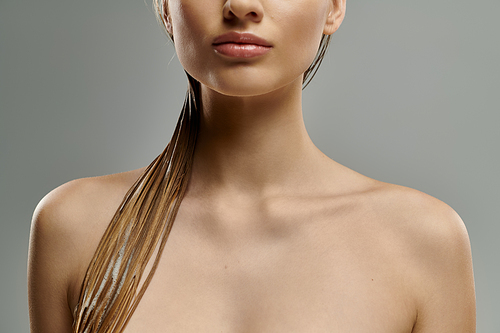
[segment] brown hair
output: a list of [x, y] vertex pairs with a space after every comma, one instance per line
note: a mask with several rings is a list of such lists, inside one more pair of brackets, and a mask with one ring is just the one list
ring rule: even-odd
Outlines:
[[[85, 275], [75, 313], [73, 333], [122, 332], [138, 305], [155, 272], [187, 186], [191, 169], [200, 120], [201, 102], [200, 83], [187, 73], [189, 85], [185, 100], [173, 136], [165, 149], [148, 167], [127, 193], [103, 235]], [[310, 67], [304, 72], [303, 89], [307, 86], [315, 74], [328, 48], [330, 36], [323, 35], [317, 55]], [[157, 17], [166, 29], [167, 4], [165, 0], [154, 0]], [[155, 250], [158, 250], [151, 269], [140, 288], [139, 283], [142, 279], [145, 269]]]

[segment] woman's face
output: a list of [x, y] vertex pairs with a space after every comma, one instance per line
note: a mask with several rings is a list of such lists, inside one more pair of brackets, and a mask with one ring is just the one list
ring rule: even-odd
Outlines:
[[178, 0], [168, 0], [168, 28], [173, 36], [178, 57], [185, 70], [192, 76], [206, 86], [222, 94], [236, 96], [249, 96], [267, 93], [282, 87], [296, 80], [302, 80], [302, 74], [309, 66], [315, 57], [323, 33], [331, 34], [338, 28], [343, 16], [343, 0]]

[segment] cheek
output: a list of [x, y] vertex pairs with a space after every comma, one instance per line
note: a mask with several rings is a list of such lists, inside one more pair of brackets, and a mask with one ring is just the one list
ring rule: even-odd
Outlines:
[[[171, 12], [173, 31], [175, 46], [179, 60], [185, 69], [192, 67], [193, 63], [195, 59], [203, 59], [202, 53], [208, 51], [200, 49], [200, 45], [208, 45], [204, 40], [208, 30], [209, 32], [211, 27], [207, 27], [207, 18], [214, 14], [207, 11], [214, 7], [204, 3], [204, 1], [194, 0], [185, 0], [183, 1], [171, 1], [172, 5]], [[204, 8], [208, 9], [200, 10]]]
[[283, 37], [290, 42], [286, 46], [289, 60], [295, 59], [295, 62], [300, 59], [303, 70], [307, 69], [314, 59], [320, 44], [326, 17], [327, 6], [322, 4], [326, 2], [313, 0], [311, 1], [296, 1], [294, 10], [290, 10], [290, 3], [287, 4], [288, 10], [285, 6], [280, 10], [283, 14], [280, 18], [280, 24], [286, 25], [286, 36]]

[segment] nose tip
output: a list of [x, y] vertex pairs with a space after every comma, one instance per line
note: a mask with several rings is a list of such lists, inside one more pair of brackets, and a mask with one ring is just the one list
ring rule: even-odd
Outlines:
[[263, 17], [263, 10], [262, 5], [259, 0], [227, 0], [224, 6], [223, 10], [224, 18], [228, 20], [232, 20], [236, 19], [243, 20], [247, 20], [255, 22], [261, 21]]

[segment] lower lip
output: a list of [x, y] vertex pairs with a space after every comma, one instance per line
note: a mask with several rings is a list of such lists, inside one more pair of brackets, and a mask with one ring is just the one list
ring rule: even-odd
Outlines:
[[229, 57], [240, 58], [250, 58], [260, 56], [265, 54], [271, 50], [271, 46], [265, 46], [253, 44], [248, 44], [226, 43], [214, 45], [213, 46], [216, 52]]

